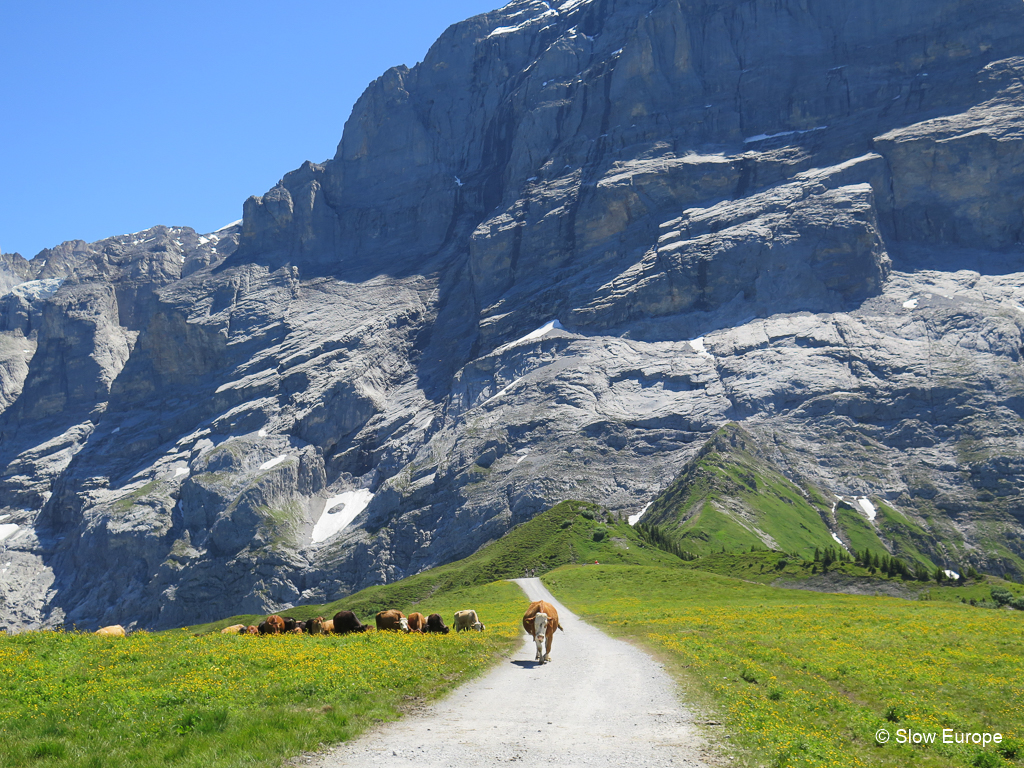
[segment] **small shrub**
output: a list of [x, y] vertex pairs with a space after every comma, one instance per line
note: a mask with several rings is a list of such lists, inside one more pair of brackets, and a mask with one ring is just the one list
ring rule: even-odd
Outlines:
[[740, 675], [741, 679], [742, 679], [749, 683], [756, 684], [758, 683], [758, 679], [756, 673], [748, 668], [744, 668]]
[[988, 752], [979, 752], [974, 758], [970, 764], [976, 768], [999, 768], [1004, 765], [1002, 759], [994, 753]]
[[574, 522], [570, 519], [571, 520], [566, 520], [562, 522], [560, 527], [563, 529], [567, 529], [572, 527], [573, 523]]
[[596, 528], [593, 533], [593, 541], [598, 542], [602, 541], [607, 535], [607, 530], [603, 528]]
[[768, 694], [768, 698], [773, 701], [778, 701], [783, 698], [783, 694], [782, 689], [774, 688], [769, 690]]
[[1013, 599], [1013, 595], [1008, 589], [997, 587], [991, 588], [991, 597], [999, 607], [1007, 604]]
[[899, 722], [907, 716], [907, 712], [904, 706], [901, 704], [896, 703], [888, 706], [885, 711], [884, 717], [888, 722], [895, 723]]
[[591, 520], [595, 520], [595, 515], [593, 511], [589, 510], [584, 510], [580, 512], [580, 515], [586, 519]]
[[1024, 756], [1024, 746], [1019, 742], [1013, 739], [1008, 739], [996, 747], [996, 751], [1004, 758], [1013, 760]]

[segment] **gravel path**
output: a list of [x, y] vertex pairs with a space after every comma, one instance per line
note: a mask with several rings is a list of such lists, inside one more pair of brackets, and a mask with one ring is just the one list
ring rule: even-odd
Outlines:
[[388, 723], [326, 753], [299, 757], [290, 764], [328, 768], [381, 765], [396, 766], [479, 768], [520, 761], [534, 765], [696, 768], [712, 764], [691, 715], [677, 700], [674, 683], [654, 660], [623, 641], [618, 641], [583, 623], [550, 595], [538, 579], [516, 579], [531, 600], [544, 599], [555, 605], [564, 628], [554, 639], [550, 663], [536, 665], [534, 646], [526, 639], [520, 651], [485, 676], [460, 687], [451, 696], [397, 722]]

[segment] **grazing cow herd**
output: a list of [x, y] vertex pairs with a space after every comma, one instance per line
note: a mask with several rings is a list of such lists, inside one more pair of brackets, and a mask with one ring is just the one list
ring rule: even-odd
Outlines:
[[[353, 612], [345, 610], [336, 613], [332, 620], [316, 617], [307, 621], [276, 615], [269, 616], [257, 626], [236, 624], [221, 629], [222, 634], [272, 635], [289, 633], [314, 635], [362, 633], [368, 630], [370, 626], [362, 624]], [[555, 630], [562, 630], [556, 608], [545, 600], [531, 602], [523, 617], [522, 624], [528, 635], [532, 638], [536, 648], [535, 661], [541, 664], [551, 660], [551, 648]], [[400, 611], [393, 609], [376, 613], [375, 622], [377, 631], [399, 631], [409, 633], [433, 633], [448, 634], [450, 630], [438, 613], [426, 617], [417, 611], [407, 617]], [[482, 632], [485, 628], [474, 609], [456, 611], [453, 622], [456, 632], [473, 630]], [[112, 625], [96, 630], [95, 635], [125, 638], [126, 634], [122, 625]]]
[[[243, 624], [236, 624], [221, 629], [222, 634], [274, 635], [291, 633], [317, 635], [361, 633], [369, 630], [371, 626], [361, 623], [352, 611], [344, 610], [336, 613], [332, 619], [317, 617], [304, 621], [285, 616], [273, 615], [269, 616], [257, 626], [247, 626]], [[391, 630], [405, 632], [448, 634], [450, 630], [440, 615], [435, 613], [425, 618], [422, 613], [414, 613], [407, 617], [398, 610], [391, 609], [379, 612], [375, 618], [376, 630], [381, 631]], [[118, 628], [105, 628], [96, 634], [114, 634], [106, 631]], [[479, 629], [483, 630], [483, 625], [479, 624]], [[475, 616], [476, 611], [469, 611]]]

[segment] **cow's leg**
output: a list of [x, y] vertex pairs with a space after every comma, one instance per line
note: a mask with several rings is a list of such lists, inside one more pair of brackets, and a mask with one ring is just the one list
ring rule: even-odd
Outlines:
[[546, 661], [551, 661], [550, 653], [553, 640], [553, 628], [549, 628], [546, 634], [546, 651], [544, 659]]

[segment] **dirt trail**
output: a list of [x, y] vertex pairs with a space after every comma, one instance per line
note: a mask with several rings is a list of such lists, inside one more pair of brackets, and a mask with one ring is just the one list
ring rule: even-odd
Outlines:
[[613, 639], [581, 621], [550, 595], [538, 579], [516, 579], [530, 600], [545, 599], [556, 607], [565, 631], [556, 633], [549, 664], [536, 665], [534, 645], [526, 639], [518, 653], [481, 678], [462, 686], [446, 699], [394, 723], [388, 723], [324, 754], [298, 758], [291, 764], [324, 768], [382, 765], [395, 766], [482, 768], [517, 761], [534, 765], [696, 768], [711, 765], [692, 715], [677, 701], [674, 683], [655, 661], [627, 643]]

